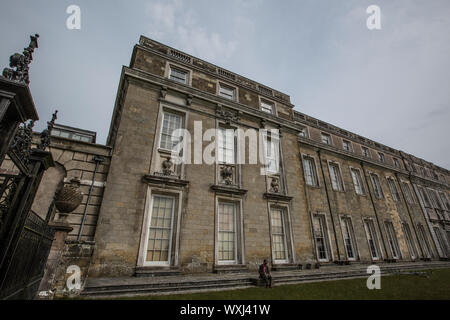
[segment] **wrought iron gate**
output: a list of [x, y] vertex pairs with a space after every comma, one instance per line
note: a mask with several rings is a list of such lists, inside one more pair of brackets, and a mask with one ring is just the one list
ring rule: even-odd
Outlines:
[[[10, 65], [13, 69], [5, 68], [0, 78], [0, 299], [33, 299], [38, 289], [55, 232], [48, 226], [49, 214], [45, 220], [30, 210], [45, 169], [54, 165], [50, 152], [45, 151], [50, 143], [50, 132], [56, 119], [56, 113], [48, 124], [48, 128], [41, 133], [39, 143], [32, 147], [33, 128], [34, 122], [38, 118], [28, 86], [29, 81], [28, 66], [32, 59], [32, 54], [37, 46], [38, 35], [31, 37], [30, 45], [24, 49], [23, 55], [15, 53], [10, 60]], [[13, 166], [12, 170], [1, 169], [2, 164], [6, 161], [10, 161]]]

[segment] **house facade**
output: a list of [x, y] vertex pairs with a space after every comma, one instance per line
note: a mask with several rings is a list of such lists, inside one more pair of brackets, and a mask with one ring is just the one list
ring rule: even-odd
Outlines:
[[[130, 66], [123, 68], [107, 143], [111, 151], [109, 170], [95, 232], [95, 245], [89, 269], [90, 277], [228, 271], [255, 270], [263, 259], [269, 259], [275, 269], [294, 268], [306, 263], [338, 263], [448, 259], [450, 237], [449, 171], [418, 158], [357, 135], [294, 110], [288, 95], [142, 36], [133, 51]], [[205, 155], [214, 157], [210, 162]]]

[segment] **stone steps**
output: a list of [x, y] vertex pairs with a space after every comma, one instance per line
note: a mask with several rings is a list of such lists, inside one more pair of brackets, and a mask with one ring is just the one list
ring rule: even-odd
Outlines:
[[[223, 274], [187, 275], [159, 277], [145, 277], [139, 278], [135, 277], [125, 278], [89, 279], [86, 284], [80, 296], [87, 297], [97, 297], [104, 298], [109, 297], [153, 295], [158, 294], [172, 294], [236, 289], [252, 287], [257, 284], [258, 274], [246, 272], [238, 274]], [[304, 282], [325, 281], [354, 278], [368, 277], [367, 270], [367, 264], [357, 264], [348, 266], [328, 266], [323, 268], [308, 270], [274, 271], [272, 275], [275, 285], [291, 284]], [[444, 262], [437, 261], [431, 262], [391, 263], [379, 263], [382, 275], [386, 275], [418, 270], [444, 268], [450, 268], [450, 262]]]

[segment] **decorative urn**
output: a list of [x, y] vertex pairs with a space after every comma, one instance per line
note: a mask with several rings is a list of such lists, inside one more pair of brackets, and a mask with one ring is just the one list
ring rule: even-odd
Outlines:
[[58, 194], [55, 201], [55, 205], [59, 213], [60, 219], [64, 220], [67, 215], [75, 210], [81, 203], [83, 198], [83, 194], [80, 190], [80, 181], [77, 177], [70, 180], [70, 184], [66, 184], [61, 190]]

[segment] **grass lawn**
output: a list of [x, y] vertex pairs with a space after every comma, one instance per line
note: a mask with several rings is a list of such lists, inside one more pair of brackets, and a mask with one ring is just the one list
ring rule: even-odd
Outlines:
[[253, 288], [225, 291], [172, 295], [134, 297], [130, 299], [157, 300], [291, 300], [314, 299], [326, 300], [333, 299], [342, 299], [346, 300], [359, 299], [367, 300], [368, 299], [441, 299], [450, 300], [450, 269], [428, 270], [429, 278], [423, 276], [413, 275], [397, 275], [383, 276], [381, 279], [381, 290], [368, 290], [366, 286], [367, 278], [341, 280], [276, 286], [271, 289], [261, 288]]

